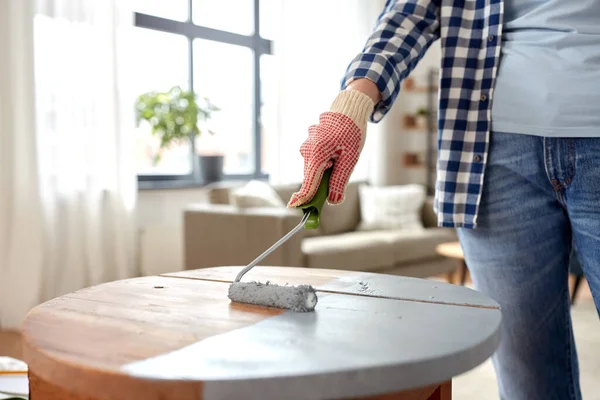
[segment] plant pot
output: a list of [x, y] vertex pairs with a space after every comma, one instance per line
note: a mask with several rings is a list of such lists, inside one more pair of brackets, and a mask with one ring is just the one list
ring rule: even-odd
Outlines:
[[419, 159], [418, 154], [414, 153], [405, 153], [403, 156], [404, 160], [403, 161], [404, 166], [409, 167], [411, 167], [419, 165]]
[[407, 129], [411, 129], [416, 127], [416, 117], [412, 115], [409, 114], [404, 116], [404, 128]]
[[223, 175], [224, 155], [199, 155], [198, 157], [200, 176], [202, 182], [207, 183], [216, 182], [221, 180]]

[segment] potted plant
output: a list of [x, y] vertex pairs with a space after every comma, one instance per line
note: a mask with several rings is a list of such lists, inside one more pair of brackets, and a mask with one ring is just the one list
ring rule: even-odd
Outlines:
[[[142, 121], [148, 122], [151, 127], [152, 134], [159, 138], [159, 150], [153, 155], [155, 164], [160, 160], [162, 153], [171, 146], [195, 139], [201, 134], [199, 123], [209, 121], [213, 113], [220, 110], [206, 97], [200, 99], [193, 91], [187, 91], [178, 86], [174, 86], [168, 92], [159, 92], [155, 91], [144, 93], [137, 98], [135, 106], [136, 114], [136, 122], [138, 127]], [[220, 153], [202, 154], [198, 155], [201, 177], [203, 182], [211, 182], [220, 180], [222, 176], [224, 155]], [[210, 129], [206, 129], [207, 134], [215, 135]]]
[[428, 123], [428, 119], [429, 113], [427, 109], [422, 107], [417, 110], [416, 115], [416, 125], [421, 128], [427, 128]]

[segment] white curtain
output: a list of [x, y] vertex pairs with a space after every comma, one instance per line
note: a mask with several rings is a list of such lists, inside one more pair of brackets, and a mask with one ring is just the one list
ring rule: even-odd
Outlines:
[[121, 5], [128, 3], [115, 0], [4, 0], [0, 12], [1, 45], [0, 59], [9, 61], [0, 63], [0, 125], [2, 129], [2, 171], [0, 209], [0, 328], [17, 328], [30, 308], [43, 301], [90, 285], [133, 276], [137, 273], [134, 208], [136, 199], [136, 178], [133, 160], [134, 131], [131, 99], [124, 98], [122, 79], [117, 63], [126, 62], [126, 52], [120, 45], [120, 37], [126, 35], [133, 15]]
[[17, 327], [20, 318], [39, 300], [39, 294], [43, 284], [42, 270], [44, 238], [43, 230], [44, 226], [41, 205], [35, 143], [36, 139], [34, 112], [33, 51], [31, 44], [33, 39], [32, 25], [33, 8], [27, 1], [15, 0], [0, 1], [0, 76], [0, 327]]
[[[273, 167], [270, 172], [272, 183], [297, 183], [303, 179], [303, 162], [299, 152], [300, 146], [307, 136], [309, 125], [317, 123], [319, 114], [328, 110], [335, 96], [339, 92], [340, 82], [350, 61], [360, 52], [376, 22], [377, 17], [384, 7], [385, 0], [282, 0], [281, 21], [279, 29], [279, 40], [276, 41], [274, 50], [278, 65], [279, 85], [277, 119], [277, 139], [270, 154]], [[368, 179], [369, 171], [370, 145], [372, 141], [367, 138], [364, 150], [351, 180], [359, 180]], [[376, 131], [369, 126], [369, 130]]]

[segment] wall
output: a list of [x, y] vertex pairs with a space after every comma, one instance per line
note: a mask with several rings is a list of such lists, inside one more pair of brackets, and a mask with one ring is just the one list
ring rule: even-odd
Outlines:
[[[370, 124], [368, 128], [369, 154], [369, 178], [374, 185], [396, 185], [414, 182], [421, 182], [425, 180], [425, 174], [424, 170], [407, 169], [402, 167], [402, 153], [408, 149], [424, 148], [426, 144], [426, 134], [407, 134], [402, 131], [402, 118], [405, 113], [413, 112], [420, 106], [426, 104], [425, 94], [408, 94], [401, 91], [398, 98], [384, 119], [377, 124]], [[428, 69], [438, 67], [441, 55], [440, 44], [438, 40], [431, 46], [426, 54], [410, 75], [420, 82], [421, 77], [425, 79]]]
[[138, 193], [137, 218], [139, 231], [140, 257], [141, 270], [143, 275], [150, 275], [181, 270], [183, 266], [183, 210], [187, 204], [198, 202], [206, 201], [205, 193], [202, 189], [180, 189], [176, 190], [143, 190]]

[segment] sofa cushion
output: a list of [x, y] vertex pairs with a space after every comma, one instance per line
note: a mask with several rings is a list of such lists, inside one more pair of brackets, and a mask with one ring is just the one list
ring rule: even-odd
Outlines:
[[[360, 208], [358, 192], [358, 187], [363, 182], [350, 182], [347, 186], [345, 199], [341, 204], [333, 206], [326, 203], [322, 210], [319, 228], [305, 231], [307, 237], [311, 237], [349, 232], [354, 230], [360, 221]], [[274, 189], [286, 204], [294, 193], [300, 189], [300, 185], [292, 184], [286, 185], [275, 185]]]
[[436, 252], [436, 245], [446, 242], [456, 241], [457, 237], [454, 229], [448, 228], [428, 228], [421, 231], [413, 232], [401, 231], [403, 230], [378, 232], [381, 235], [391, 243], [394, 262], [396, 264], [411, 262], [440, 256]]
[[243, 208], [268, 207], [284, 207], [285, 205], [277, 192], [268, 183], [257, 180], [252, 180], [243, 186], [232, 190], [230, 196], [232, 204], [238, 207]]
[[273, 188], [277, 193], [285, 204], [287, 205], [292, 195], [300, 189], [300, 184], [282, 184], [280, 185], [274, 185]]
[[392, 243], [388, 237], [380, 232], [349, 232], [335, 235], [305, 238], [302, 242], [302, 249], [307, 267], [362, 271], [375, 271], [382, 268], [392, 266], [394, 261]]
[[325, 204], [322, 211], [321, 220], [322, 232], [326, 235], [330, 235], [351, 232], [356, 228], [360, 221], [360, 207], [358, 187], [362, 184], [358, 182], [350, 182], [347, 186], [344, 200], [341, 204], [335, 205]]
[[438, 219], [437, 214], [434, 209], [435, 196], [427, 196], [423, 205], [421, 212], [424, 227], [431, 228], [438, 227]]
[[423, 230], [423, 225], [421, 212], [423, 207], [426, 195], [424, 186], [417, 184], [405, 184], [407, 185], [382, 186], [384, 187], [361, 185], [359, 191], [361, 219], [358, 229], [363, 231], [401, 229], [413, 232]]
[[455, 230], [450, 228], [430, 228], [419, 232], [409, 232], [400, 230], [392, 231], [387, 230], [363, 232], [359, 231], [327, 236], [305, 238], [302, 242], [302, 249], [307, 267], [316, 268], [328, 268], [369, 272], [373, 272], [404, 263], [417, 262], [439, 258], [435, 250], [436, 246], [441, 243], [457, 240]]

